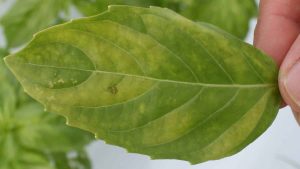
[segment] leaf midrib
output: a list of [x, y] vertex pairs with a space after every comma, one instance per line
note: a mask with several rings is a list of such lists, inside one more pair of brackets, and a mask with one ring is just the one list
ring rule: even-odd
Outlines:
[[[277, 84], [273, 83], [269, 83], [261, 84], [263, 83], [255, 84], [217, 84], [198, 82], [190, 82], [174, 80], [167, 79], [163, 79], [145, 76], [139, 75], [129, 74], [117, 72], [104, 71], [98, 70], [92, 70], [75, 68], [56, 66], [47, 65], [28, 63], [21, 63], [19, 64], [23, 64], [35, 67], [49, 68], [60, 69], [70, 70], [87, 72], [98, 73], [116, 75], [121, 76], [125, 76], [139, 78], [143, 79], [148, 80], [163, 82], [181, 84], [185, 85], [198, 86], [208, 87], [217, 88], [273, 88], [277, 87]], [[57, 89], [52, 89], [55, 90]]]

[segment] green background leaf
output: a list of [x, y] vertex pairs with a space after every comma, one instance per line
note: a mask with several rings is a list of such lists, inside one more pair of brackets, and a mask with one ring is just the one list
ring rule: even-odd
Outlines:
[[197, 0], [193, 0], [189, 1], [183, 1], [181, 13], [186, 16], [194, 20], [197, 20], [203, 22], [207, 22], [213, 24], [234, 35], [242, 39], [247, 35], [249, 28], [249, 23], [251, 18], [255, 17], [257, 12], [257, 8], [255, 0]]
[[33, 34], [54, 24], [57, 17], [59, 17], [59, 13], [68, 6], [68, 0], [60, 1], [62, 0], [17, 0], [15, 4], [11, 8], [1, 19], [1, 24], [4, 28], [4, 32], [6, 37], [7, 43], [7, 47], [11, 48], [12, 47], [17, 47], [25, 43], [32, 38]]
[[81, 12], [85, 15], [89, 16], [99, 14], [107, 10], [107, 7], [110, 5], [129, 5], [145, 7], [149, 7], [150, 5], [155, 6], [161, 6], [165, 5], [164, 0], [72, 0], [74, 4], [79, 10]]
[[112, 4], [125, 5], [132, 5], [144, 7], [153, 6], [157, 6], [166, 7], [174, 10], [195, 21], [207, 22], [213, 24], [238, 37], [244, 39], [248, 32], [250, 19], [256, 16], [257, 10], [257, 6], [255, 0], [189, 0], [183, 1], [181, 0], [73, 0], [74, 3], [78, 8], [84, 15], [95, 15], [106, 10], [107, 6]]
[[69, 8], [73, 5], [83, 14], [87, 16], [98, 14], [106, 10], [107, 6], [112, 4], [131, 5], [146, 7], [151, 6], [149, 5], [167, 7], [176, 11], [195, 21], [207, 22], [215, 25], [240, 38], [245, 38], [248, 32], [250, 19], [256, 15], [257, 8], [254, 0], [246, 0], [242, 1], [238, 0], [190, 0], [186, 1], [176, 0], [63, 0], [65, 1], [57, 0], [17, 0], [11, 8], [1, 19], [0, 22], [4, 29], [8, 48], [18, 47], [29, 41], [35, 33], [50, 26], [63, 22], [67, 19], [70, 14]]
[[23, 50], [6, 58], [6, 62], [29, 94], [45, 105], [47, 109], [67, 117], [69, 124], [95, 133], [98, 138], [104, 140], [108, 143], [124, 147], [131, 152], [146, 154], [156, 159], [166, 158], [186, 160], [195, 163], [222, 158], [237, 153], [263, 133], [273, 121], [278, 111], [280, 99], [277, 83], [277, 68], [273, 60], [253, 47], [210, 25], [192, 22], [169, 10], [155, 7], [149, 8], [142, 8], [123, 6], [111, 6], [108, 11], [98, 16], [73, 21], [44, 31], [36, 35], [33, 41]]

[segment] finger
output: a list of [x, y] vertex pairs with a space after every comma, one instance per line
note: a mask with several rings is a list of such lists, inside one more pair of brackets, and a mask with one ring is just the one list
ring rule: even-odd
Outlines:
[[300, 32], [300, 28], [299, 24], [300, 18], [300, 0], [261, 0], [260, 3], [259, 17], [257, 26], [255, 31], [255, 35], [254, 42], [255, 46], [262, 50], [273, 58], [279, 66], [281, 64], [290, 47]]
[[298, 36], [298, 37], [290, 49], [284, 61], [281, 66], [280, 71], [279, 80], [279, 84], [282, 96], [288, 105], [290, 105], [299, 124], [300, 126], [300, 36]]

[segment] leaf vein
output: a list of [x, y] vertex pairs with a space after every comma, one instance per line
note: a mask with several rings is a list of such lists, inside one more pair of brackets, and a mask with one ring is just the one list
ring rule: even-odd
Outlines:
[[194, 101], [200, 96], [203, 91], [205, 87], [201, 87], [203, 88], [200, 88], [198, 92], [191, 98], [186, 101], [182, 104], [173, 109], [171, 112], [168, 112], [159, 117], [155, 119], [153, 119], [145, 124], [141, 125], [131, 129], [121, 130], [110, 130], [106, 132], [119, 133], [125, 133], [140, 129], [145, 127], [156, 121], [165, 117], [171, 113], [174, 112], [179, 109], [185, 106]]
[[207, 118], [200, 120], [202, 121], [197, 122], [195, 126], [190, 129], [186, 132], [184, 133], [180, 136], [175, 139], [172, 140], [167, 142], [154, 145], [146, 146], [145, 147], [147, 148], [160, 146], [165, 145], [178, 140], [183, 137], [189, 135], [190, 133], [204, 124], [213, 117], [220, 112], [229, 106], [230, 106], [231, 103], [235, 100], [238, 95], [240, 91], [240, 90], [239, 88], [228, 102], [227, 102], [221, 107], [214, 112], [210, 114]]
[[213, 140], [215, 141], [213, 141], [204, 147], [200, 149], [202, 150], [197, 150], [195, 150], [188, 153], [194, 153], [199, 151], [203, 151], [203, 149], [207, 148], [208, 146], [212, 145], [217, 141], [222, 138], [222, 136], [226, 134], [231, 128], [243, 118], [247, 115], [252, 108], [257, 105], [266, 94], [262, 95], [264, 96], [260, 96], [262, 97], [256, 101], [253, 106], [249, 107], [251, 108], [235, 122], [218, 136], [218, 137]]
[[[161, 82], [174, 83], [185, 85], [200, 86], [216, 88], [273, 88], [277, 87], [277, 84], [267, 83], [263, 84], [257, 83], [259, 84], [237, 84], [239, 83], [233, 84], [213, 84], [209, 83], [191, 82], [182, 81], [166, 79], [161, 79], [152, 77], [148, 77], [139, 75], [130, 74], [115, 72], [106, 71], [96, 70], [81, 69], [75, 68], [66, 67], [54, 66], [44, 65], [40, 64], [26, 63], [18, 63], [37, 67], [41, 67], [52, 68], [61, 69], [72, 70], [88, 72], [93, 72], [105, 74], [109, 74], [119, 76], [125, 76], [139, 78], [149, 80], [157, 81]], [[59, 89], [54, 89], [57, 90], [61, 90]]]

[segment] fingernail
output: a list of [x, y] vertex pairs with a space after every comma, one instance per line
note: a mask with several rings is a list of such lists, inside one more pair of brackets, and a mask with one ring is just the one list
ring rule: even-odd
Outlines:
[[286, 89], [291, 100], [295, 103], [298, 108], [300, 108], [300, 62], [297, 62], [291, 69], [288, 73], [287, 78], [285, 84]]

